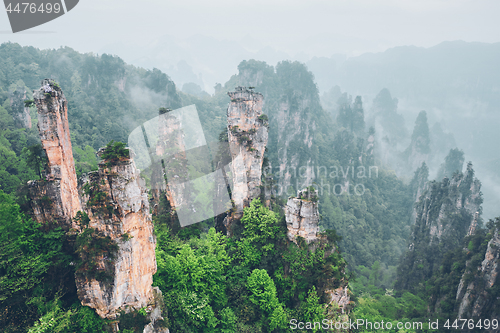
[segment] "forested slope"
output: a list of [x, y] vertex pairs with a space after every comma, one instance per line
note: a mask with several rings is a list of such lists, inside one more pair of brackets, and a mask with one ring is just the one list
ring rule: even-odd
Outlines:
[[[160, 201], [154, 218], [157, 247], [158, 270], [153, 283], [163, 291], [168, 312], [167, 322], [172, 332], [255, 332], [290, 331], [287, 321], [293, 318], [308, 321], [342, 317], [341, 309], [327, 308], [327, 291], [343, 286], [348, 281], [353, 294], [349, 317], [378, 321], [427, 320], [435, 315], [444, 318], [473, 310], [453, 302], [460, 280], [469, 303], [482, 304], [483, 314], [495, 314], [499, 306], [484, 307], [484, 302], [493, 302], [498, 289], [489, 269], [484, 268], [479, 275], [472, 274], [488, 253], [493, 257], [496, 235], [493, 221], [484, 230], [479, 222], [471, 235], [467, 228], [474, 215], [471, 211], [451, 210], [453, 195], [468, 195], [475, 181], [471, 165], [464, 174], [454, 174], [455, 166], [444, 167], [440, 175], [449, 177], [427, 185], [428, 170], [420, 169], [412, 183], [405, 184], [382, 158], [386, 148], [378, 145], [374, 128], [367, 128], [362, 98], [345, 95], [340, 98], [336, 112], [324, 112], [313, 76], [302, 63], [283, 61], [275, 67], [253, 60], [241, 62], [235, 75], [212, 96], [198, 97], [179, 92], [166, 73], [156, 70], [146, 70], [125, 64], [118, 56], [82, 54], [70, 49], [42, 50], [9, 43], [0, 45], [0, 324], [8, 332], [44, 331], [77, 332], [102, 332], [106, 323], [89, 308], [80, 306], [74, 283], [75, 263], [78, 259], [71, 242], [63, 231], [51, 223], [41, 226], [32, 221], [25, 184], [30, 180], [42, 178], [46, 161], [37, 130], [37, 114], [30, 102], [32, 90], [38, 89], [41, 79], [53, 77], [68, 98], [68, 115], [77, 175], [97, 169], [98, 159], [94, 152], [112, 140], [126, 142], [130, 131], [158, 115], [158, 107], [175, 108], [195, 104], [208, 141], [224, 140], [226, 125], [227, 92], [238, 86], [250, 87], [264, 96], [264, 113], [268, 116], [269, 142], [265, 156], [267, 167], [263, 173], [263, 190], [269, 194], [253, 201], [246, 209], [236, 232], [231, 238], [216, 230], [214, 219], [181, 229], [165, 197]], [[289, 241], [283, 213], [284, 199], [309, 186], [317, 188], [321, 229], [326, 231], [324, 241], [314, 245]], [[460, 231], [443, 240], [430, 241], [429, 230], [425, 228], [424, 209], [431, 202], [443, 206], [440, 221], [449, 226], [460, 225]], [[128, 317], [124, 332], [137, 331], [144, 318], [140, 311]], [[473, 287], [475, 280], [494, 282], [492, 288]], [[432, 217], [440, 216], [441, 208], [431, 208]], [[448, 157], [452, 165], [457, 159], [457, 150]], [[423, 132], [430, 134], [422, 113]], [[430, 265], [422, 274], [419, 265]], [[406, 253], [412, 245], [418, 252]], [[473, 297], [484, 293], [478, 301]], [[478, 208], [481, 202], [475, 197]]]

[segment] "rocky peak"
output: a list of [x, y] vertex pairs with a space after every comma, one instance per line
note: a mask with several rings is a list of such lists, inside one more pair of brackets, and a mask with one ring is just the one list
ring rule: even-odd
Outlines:
[[481, 205], [482, 201], [480, 189], [481, 183], [475, 178], [471, 162], [468, 166], [466, 173], [455, 173], [452, 178], [445, 178], [441, 181], [432, 181], [422, 187], [422, 182], [428, 174], [425, 164], [417, 171], [413, 182], [416, 195], [422, 191], [415, 205], [415, 222], [410, 240], [409, 249], [399, 269], [412, 272], [403, 274], [405, 280], [398, 280], [397, 287], [410, 290], [424, 280], [430, 278], [435, 271], [439, 269], [439, 262], [429, 258], [441, 256], [461, 243], [465, 236], [480, 224]]
[[29, 183], [31, 200], [35, 217], [40, 224], [54, 221], [65, 228], [71, 237], [76, 237], [75, 244], [80, 260], [76, 273], [76, 281], [78, 296], [82, 304], [94, 308], [101, 317], [114, 320], [111, 325], [113, 332], [119, 332], [119, 316], [122, 311], [126, 313], [143, 308], [148, 312], [149, 323], [144, 329], [145, 333], [169, 331], [162, 327], [161, 292], [152, 286], [152, 277], [156, 270], [155, 247], [156, 243], [145, 185], [128, 150], [116, 143], [100, 150], [99, 154], [103, 159], [99, 165], [99, 170], [83, 176], [78, 187], [73, 159], [67, 114], [67, 102], [59, 86], [53, 80], [43, 80], [41, 89], [33, 93], [38, 112], [38, 126], [43, 147], [48, 158], [48, 162], [45, 173], [46, 179]]
[[47, 157], [48, 161], [45, 171], [45, 180], [30, 183], [34, 214], [37, 221], [41, 223], [54, 220], [66, 228], [77, 227], [72, 220], [76, 213], [81, 210], [81, 206], [77, 188], [77, 182], [69, 130], [67, 105], [67, 101], [61, 89], [54, 81], [46, 79], [42, 81], [42, 87], [32, 94], [38, 111], [38, 127], [42, 145]]
[[[313, 250], [322, 242], [326, 242], [327, 238], [320, 234], [319, 224], [318, 193], [315, 188], [311, 187], [298, 191], [297, 197], [289, 197], [287, 203], [284, 208], [285, 212], [285, 218], [288, 232], [287, 233], [289, 241], [299, 244], [297, 237], [301, 237], [305, 240], [306, 244], [310, 244], [310, 249]], [[329, 305], [334, 305], [334, 308], [339, 309], [342, 314], [348, 313], [348, 309], [350, 302], [350, 292], [347, 283], [342, 283], [340, 287], [334, 289], [324, 290], [327, 296]], [[325, 251], [325, 256], [330, 254], [335, 250], [335, 246], [332, 250]]]
[[[157, 321], [162, 320], [161, 311], [154, 311], [159, 307], [160, 291], [152, 286], [152, 277], [156, 272], [155, 246], [156, 246], [146, 187], [132, 158], [122, 157], [111, 166], [109, 161], [104, 160], [100, 163], [98, 171], [90, 173], [83, 179], [80, 187], [82, 202], [90, 220], [88, 227], [93, 229], [102, 237], [107, 237], [118, 246], [112, 260], [110, 255], [99, 257], [97, 269], [111, 277], [107, 280], [98, 279], [95, 275], [84, 272], [76, 276], [78, 295], [83, 305], [93, 307], [102, 318], [116, 319], [121, 311], [129, 312], [135, 309], [146, 308], [151, 320], [150, 326], [157, 326]], [[104, 150], [100, 150], [101, 156]]]
[[473, 280], [467, 283], [465, 272], [460, 281], [456, 296], [458, 303], [458, 318], [476, 319], [483, 318], [497, 318], [500, 313], [500, 309], [498, 305], [498, 298], [496, 299], [492, 288], [498, 288], [498, 277], [500, 269], [500, 237], [498, 228], [495, 228], [493, 236], [488, 244], [484, 259], [478, 268]]
[[237, 87], [234, 92], [228, 92], [231, 100], [227, 110], [228, 132], [228, 138], [229, 148], [232, 160], [231, 171], [233, 180], [232, 197], [236, 208], [235, 217], [241, 217], [244, 207], [248, 206], [251, 200], [259, 196], [261, 192], [260, 187], [264, 154], [268, 139], [267, 116], [262, 113], [263, 102], [263, 98], [262, 94], [255, 92], [251, 89], [243, 87]]
[[464, 152], [457, 148], [451, 149], [445, 159], [445, 162], [441, 166], [438, 172], [437, 181], [445, 177], [452, 177], [455, 172], [461, 172], [463, 168], [464, 160], [465, 162], [464, 156]]
[[414, 170], [420, 166], [424, 162], [429, 161], [431, 151], [430, 148], [430, 137], [428, 124], [427, 120], [427, 116], [425, 111], [421, 111], [418, 116], [416, 120], [414, 129], [412, 134], [410, 146], [406, 150], [404, 153], [404, 157], [407, 162], [410, 171]]

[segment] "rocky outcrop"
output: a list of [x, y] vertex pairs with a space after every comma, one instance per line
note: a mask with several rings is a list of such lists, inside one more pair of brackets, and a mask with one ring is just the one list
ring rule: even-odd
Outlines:
[[236, 209], [232, 217], [241, 218], [244, 207], [248, 206], [251, 200], [259, 196], [261, 192], [260, 187], [264, 154], [268, 139], [267, 116], [262, 113], [263, 101], [263, 95], [245, 87], [237, 87], [235, 91], [227, 93], [232, 98], [227, 110], [228, 130], [228, 136], [229, 148], [232, 160], [231, 166], [232, 180], [232, 198]]
[[[415, 171], [414, 176], [410, 184], [410, 188], [412, 192], [413, 196], [413, 200], [416, 204], [418, 202], [421, 196], [428, 188], [429, 184], [428, 182], [429, 170], [424, 161], [421, 166]], [[415, 224], [417, 217], [417, 207], [415, 204], [411, 209], [411, 216], [410, 220], [412, 226]]]
[[[297, 197], [290, 197], [285, 207], [285, 219], [287, 227], [287, 236], [290, 241], [299, 244], [298, 237], [302, 237], [312, 250], [328, 241], [326, 237], [320, 234], [319, 223], [318, 196], [318, 192], [312, 187], [298, 191]], [[348, 288], [347, 281], [335, 289], [330, 289], [324, 290], [328, 300], [327, 304], [331, 307], [335, 308], [337, 312], [344, 314], [348, 313], [348, 309], [350, 304], [350, 292]], [[325, 251], [325, 256], [330, 255], [335, 249], [334, 245], [332, 249]]]
[[461, 280], [457, 291], [458, 313], [458, 318], [474, 319], [481, 318], [497, 318], [500, 313], [500, 308], [498, 305], [498, 298], [492, 292], [492, 288], [498, 288], [498, 277], [500, 270], [500, 239], [499, 230], [495, 229], [494, 234], [488, 244], [484, 259], [478, 268], [472, 281], [467, 283], [465, 273]]
[[481, 211], [481, 205], [482, 201], [480, 189], [482, 184], [474, 176], [474, 172], [470, 163], [465, 174], [457, 173], [450, 179], [444, 178], [442, 182], [434, 182], [428, 185], [427, 190], [421, 195], [417, 204], [417, 224], [428, 228], [430, 242], [439, 241], [445, 238], [451, 238], [455, 241], [461, 241], [467, 233], [474, 221], [474, 216]]
[[11, 92], [9, 100], [10, 100], [11, 113], [14, 119], [14, 122], [17, 128], [32, 128], [31, 117], [29, 107], [26, 106], [24, 102], [27, 98], [26, 97], [26, 93], [27, 93], [25, 85], [19, 85], [15, 90]]
[[445, 178], [439, 182], [435, 181], [428, 183], [422, 188], [421, 180], [426, 178], [428, 172], [424, 164], [416, 174], [413, 183], [414, 191], [423, 191], [415, 205], [416, 219], [410, 239], [409, 248], [399, 268], [399, 277], [395, 287], [402, 289], [411, 290], [421, 282], [430, 278], [439, 269], [441, 262], [435, 258], [441, 258], [447, 251], [454, 250], [463, 240], [480, 222], [482, 198], [480, 181], [475, 176], [470, 162], [465, 173], [455, 173], [452, 178]]
[[48, 162], [44, 173], [45, 179], [41, 181], [33, 181], [29, 183], [30, 193], [35, 219], [40, 223], [55, 221], [66, 229], [77, 228], [72, 219], [78, 211], [82, 210], [77, 188], [77, 182], [69, 130], [68, 120], [67, 101], [62, 91], [53, 80], [43, 80], [41, 88], [33, 93], [34, 100], [38, 110], [38, 127], [43, 149], [47, 156]]
[[50, 80], [43, 80], [41, 89], [33, 93], [38, 112], [38, 126], [43, 148], [47, 156], [47, 163], [44, 180], [29, 182], [30, 194], [35, 219], [40, 223], [55, 222], [67, 229], [70, 238], [76, 237], [75, 242], [80, 258], [76, 273], [76, 281], [78, 296], [82, 304], [94, 308], [101, 317], [115, 320], [112, 324], [113, 331], [119, 331], [119, 317], [122, 312], [126, 313], [143, 308], [148, 314], [149, 324], [144, 328], [144, 332], [168, 332], [162, 327], [161, 292], [152, 286], [152, 277], [156, 270], [155, 248], [156, 244], [146, 189], [133, 160], [130, 155], [116, 156], [100, 163], [99, 170], [86, 175], [78, 185], [74, 166], [67, 114], [67, 102], [62, 91], [56, 83]]
[[412, 134], [410, 146], [406, 150], [403, 154], [404, 159], [407, 163], [408, 171], [411, 172], [419, 167], [424, 162], [428, 163], [431, 157], [430, 142], [430, 138], [429, 129], [427, 121], [427, 116], [425, 111], [421, 111], [418, 116], [416, 120], [414, 129]]
[[348, 313], [348, 308], [351, 304], [350, 295], [351, 294], [347, 284], [344, 286], [342, 286], [336, 289], [330, 290], [328, 290], [325, 292], [328, 296], [328, 304], [335, 304], [340, 310], [342, 314], [344, 314]]
[[321, 107], [319, 96], [312, 73], [307, 70], [306, 66], [298, 62], [281, 62], [276, 67], [270, 66], [263, 62], [252, 60], [241, 62], [238, 67], [239, 73], [235, 79], [238, 85], [254, 86], [267, 97], [263, 110], [269, 117], [269, 139], [268, 150], [278, 153], [269, 156], [269, 165], [267, 173], [274, 175], [274, 183], [264, 183], [266, 190], [276, 197], [295, 195], [298, 190], [311, 185], [315, 177], [314, 164], [318, 162], [313, 143], [316, 131], [323, 126], [328, 126], [329, 119]]
[[290, 241], [297, 242], [297, 237], [303, 237], [307, 243], [309, 243], [318, 239], [319, 229], [319, 223], [318, 198], [316, 190], [313, 188], [309, 188], [298, 192], [297, 197], [289, 197], [285, 209], [285, 215], [287, 227], [287, 236]]
[[[133, 160], [129, 158], [121, 158], [117, 165], [107, 167], [105, 159], [100, 163], [98, 171], [89, 174], [83, 179], [80, 189], [83, 204], [90, 220], [88, 227], [95, 229], [100, 236], [109, 238], [119, 246], [112, 259], [99, 258], [98, 268], [106, 270], [111, 279], [102, 281], [84, 274], [77, 274], [76, 282], [78, 290], [78, 295], [83, 305], [93, 307], [102, 318], [116, 319], [121, 310], [126, 312], [136, 309], [145, 308], [149, 315], [153, 326], [161, 318], [161, 310], [155, 309], [156, 299], [161, 297], [161, 292], [152, 287], [152, 277], [156, 272], [155, 246], [156, 246], [146, 187]], [[105, 260], [113, 260], [112, 265], [107, 264]]]

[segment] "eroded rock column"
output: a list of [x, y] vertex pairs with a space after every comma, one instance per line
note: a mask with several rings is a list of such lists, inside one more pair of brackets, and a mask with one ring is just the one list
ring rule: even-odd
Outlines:
[[[98, 270], [104, 271], [100, 279], [86, 272], [77, 275], [78, 295], [83, 305], [93, 307], [102, 318], [115, 319], [121, 311], [127, 312], [145, 307], [150, 316], [152, 327], [161, 317], [161, 309], [157, 310], [161, 294], [160, 290], [152, 287], [152, 276], [156, 273], [155, 240], [146, 187], [133, 160], [129, 158], [121, 158], [117, 164], [110, 166], [108, 161], [103, 160], [98, 171], [91, 173], [83, 180], [81, 188], [82, 201], [89, 218], [88, 228], [96, 230], [100, 237], [109, 237], [118, 247], [117, 251], [111, 257], [107, 252], [98, 258]], [[153, 332], [163, 332], [161, 329]]]
[[40, 223], [55, 221], [67, 229], [76, 227], [72, 219], [81, 208], [77, 187], [77, 180], [72, 152], [68, 120], [67, 101], [61, 89], [54, 81], [46, 79], [42, 81], [42, 87], [33, 93], [34, 99], [38, 112], [38, 127], [43, 149], [47, 156], [48, 161], [45, 171], [44, 179], [40, 181], [31, 181], [29, 184], [35, 219]]
[[248, 206], [250, 201], [260, 195], [261, 191], [260, 187], [264, 154], [268, 139], [267, 116], [262, 114], [263, 98], [262, 94], [253, 91], [244, 87], [237, 87], [235, 92], [228, 93], [231, 99], [227, 112], [228, 126], [228, 135], [229, 147], [232, 159], [231, 170], [233, 183], [232, 192], [232, 198], [236, 207], [235, 218], [241, 218], [244, 207]]
[[318, 239], [319, 229], [319, 213], [317, 199], [318, 201], [317, 192], [313, 189], [304, 189], [306, 190], [299, 191], [297, 197], [289, 197], [285, 209], [285, 216], [288, 230], [287, 235], [290, 241], [297, 242], [297, 237], [301, 237], [305, 239], [307, 243], [309, 243]]

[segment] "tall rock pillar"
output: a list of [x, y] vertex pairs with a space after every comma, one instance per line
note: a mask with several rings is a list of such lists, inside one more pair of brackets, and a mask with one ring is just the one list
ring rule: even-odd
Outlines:
[[231, 170], [233, 183], [232, 192], [232, 198], [236, 207], [236, 211], [233, 217], [241, 218], [244, 206], [248, 206], [250, 201], [260, 195], [261, 191], [260, 187], [264, 154], [268, 139], [267, 116], [262, 114], [263, 98], [262, 94], [253, 91], [244, 87], [237, 87], [235, 91], [227, 93], [232, 98], [227, 110], [228, 128], [228, 137], [229, 147], [232, 159]]
[[56, 221], [66, 229], [76, 226], [72, 220], [78, 211], [82, 210], [77, 188], [77, 182], [69, 130], [68, 118], [67, 101], [61, 89], [54, 81], [46, 79], [42, 81], [42, 87], [33, 93], [34, 99], [38, 112], [38, 127], [43, 149], [47, 156], [48, 162], [45, 172], [45, 179], [37, 182], [30, 182], [30, 194], [32, 198], [35, 218], [38, 222]]

